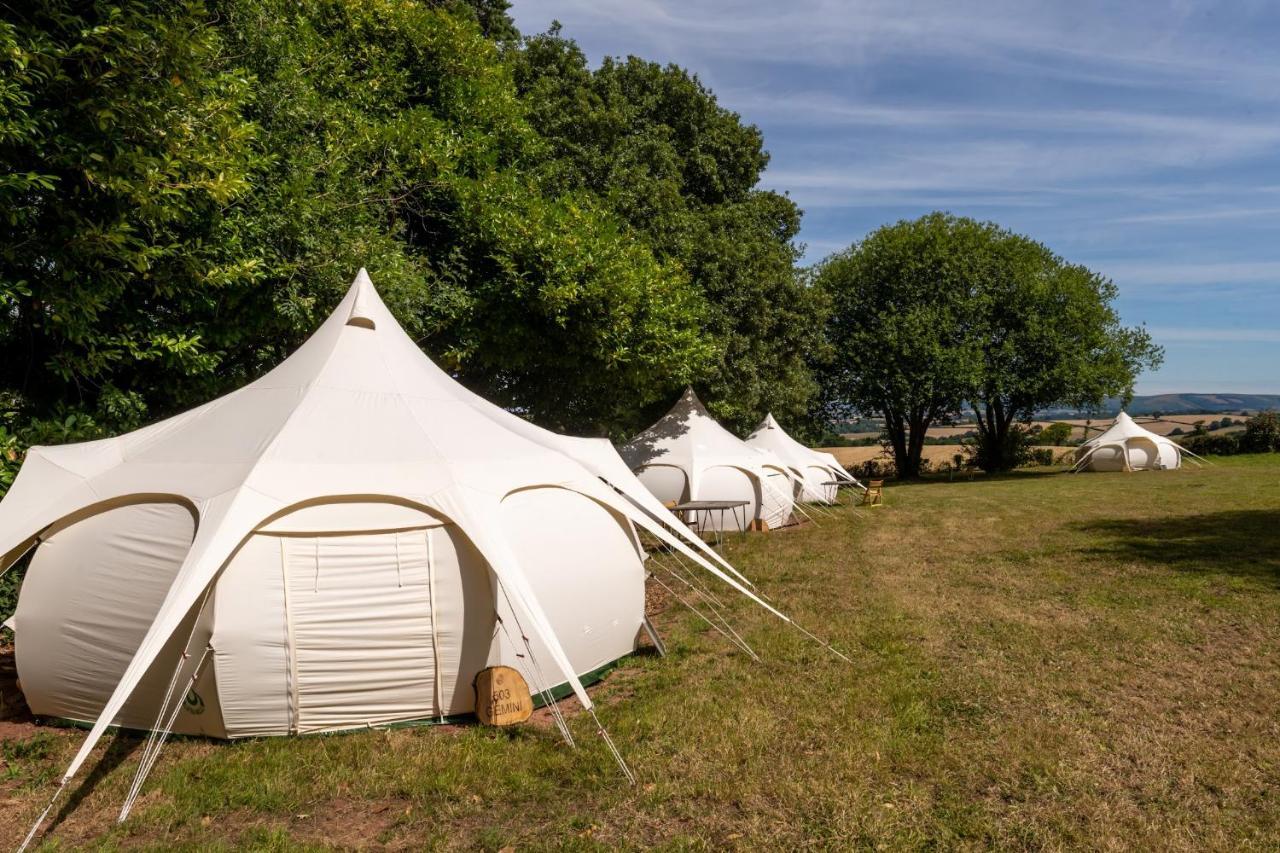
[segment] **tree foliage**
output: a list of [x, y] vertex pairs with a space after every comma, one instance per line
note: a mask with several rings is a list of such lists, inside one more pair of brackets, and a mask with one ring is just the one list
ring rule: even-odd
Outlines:
[[1081, 266], [1065, 262], [1042, 245], [989, 224], [936, 212], [916, 220], [885, 227], [821, 265], [817, 278], [836, 303], [828, 331], [840, 356], [828, 372], [828, 392], [835, 404], [884, 415], [900, 473], [917, 474], [924, 433], [932, 423], [969, 405], [978, 420], [977, 463], [986, 470], [1006, 470], [1019, 463], [1028, 434], [1022, 426], [1038, 410], [1058, 403], [1080, 408], [1100, 404], [1105, 397], [1130, 394], [1137, 373], [1158, 364], [1162, 354], [1143, 329], [1123, 327], [1112, 305], [1117, 290], [1109, 280]]
[[253, 378], [297, 345], [337, 300], [359, 265], [368, 267], [398, 317], [424, 348], [469, 385], [553, 427], [602, 432], [631, 427], [636, 405], [662, 402], [666, 384], [691, 380], [691, 365], [718, 360], [722, 349], [703, 335], [707, 302], [678, 263], [653, 251], [598, 189], [555, 180], [554, 150], [531, 125], [498, 42], [513, 43], [515, 33], [501, 0], [445, 2], [234, 0], [174, 3], [39, 1], [19, 15], [6, 6], [0, 29], [6, 73], [0, 88], [0, 151], [8, 168], [0, 187], [10, 226], [0, 238], [0, 392], [24, 424], [76, 414], [113, 431], [186, 407]]
[[[715, 356], [693, 363], [693, 378], [712, 412], [732, 426], [748, 430], [768, 409], [793, 422], [805, 414], [817, 390], [811, 367], [827, 353], [821, 331], [826, 305], [823, 296], [796, 273], [800, 211], [788, 197], [756, 187], [768, 160], [759, 130], [719, 105], [711, 92], [685, 70], [632, 58], [606, 59], [597, 70], [590, 69], [580, 48], [554, 30], [528, 39], [516, 63], [516, 79], [531, 121], [552, 147], [545, 171], [548, 181], [566, 191], [588, 190], [603, 200], [656, 257], [687, 274], [708, 303], [702, 333], [715, 346]], [[673, 376], [659, 380], [667, 398], [678, 392], [682, 381]]]
[[219, 39], [207, 26], [207, 12], [197, 4], [166, 4], [162, 14], [143, 2], [103, 3], [42, 2], [0, 21], [0, 61], [6, 65], [0, 90], [0, 159], [7, 171], [0, 181], [0, 203], [7, 221], [0, 243], [0, 384], [22, 404], [43, 415], [64, 406], [102, 412], [117, 423], [132, 424], [145, 414], [148, 397], [171, 398], [171, 387], [214, 374], [221, 359], [205, 342], [229, 294], [252, 282], [254, 270], [223, 237], [225, 211], [250, 192], [250, 176], [263, 158], [254, 145], [255, 127], [240, 114], [250, 97], [249, 81], [232, 69], [218, 67]]
[[1280, 452], [1280, 415], [1273, 411], [1262, 411], [1247, 419], [1243, 433], [1239, 438], [1240, 447], [1245, 452], [1255, 453], [1270, 452]]
[[1029, 421], [1036, 411], [1054, 404], [1080, 409], [1098, 405], [1109, 396], [1131, 397], [1135, 378], [1143, 369], [1157, 367], [1163, 355], [1144, 329], [1123, 326], [1112, 304], [1118, 292], [1110, 280], [1082, 266], [1066, 262], [1039, 243], [1004, 230], [992, 231], [990, 235], [989, 263], [978, 285], [981, 321], [976, 327], [982, 352], [981, 371], [967, 397], [979, 422], [978, 464], [988, 471], [1008, 470], [1017, 464], [1023, 430], [1013, 428], [1020, 421]]
[[[270, 290], [293, 297], [291, 282], [345, 282], [351, 269], [366, 262], [409, 329], [426, 349], [475, 389], [556, 428], [605, 431], [630, 414], [635, 400], [654, 401], [653, 376], [686, 376], [687, 365], [712, 353], [698, 334], [703, 302], [683, 274], [655, 258], [591, 192], [554, 186], [539, 172], [549, 149], [526, 120], [507, 66], [469, 20], [412, 3], [311, 2], [291, 14], [294, 4], [239, 3], [229, 8], [234, 51], [251, 59], [261, 94], [254, 117], [270, 150], [280, 152], [252, 219], [261, 230], [255, 244], [272, 249]], [[314, 302], [327, 308], [337, 295], [331, 294]], [[319, 317], [307, 316], [301, 325], [309, 329]]]
[[876, 230], [861, 242], [823, 262], [816, 271], [816, 283], [831, 297], [833, 308], [827, 334], [838, 355], [825, 372], [824, 391], [831, 416], [881, 413], [899, 477], [917, 477], [926, 433], [932, 424], [957, 412], [979, 376], [981, 354], [976, 333], [979, 317], [976, 293], [982, 274], [991, 227], [936, 214]]

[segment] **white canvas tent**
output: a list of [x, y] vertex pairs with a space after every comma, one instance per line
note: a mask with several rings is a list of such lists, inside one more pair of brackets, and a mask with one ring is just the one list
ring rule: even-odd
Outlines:
[[836, 499], [838, 486], [827, 484], [838, 482], [860, 485], [835, 459], [831, 454], [814, 450], [797, 441], [785, 432], [770, 412], [746, 441], [748, 445], [771, 452], [789, 466], [795, 477], [795, 499], [802, 502], [833, 503]]
[[[711, 417], [692, 389], [688, 388], [666, 415], [618, 451], [641, 482], [662, 502], [746, 500], [748, 520], [762, 521], [770, 527], [779, 527], [789, 522], [794, 505], [792, 475], [784, 462], [771, 452], [750, 446], [732, 434]], [[731, 517], [714, 515], [706, 520], [710, 527], [729, 527], [735, 523]]]
[[363, 270], [334, 313], [298, 351], [264, 377], [206, 405], [123, 436], [74, 445], [32, 448], [0, 509], [0, 573], [35, 547], [15, 616], [17, 667], [32, 710], [94, 724], [57, 790], [75, 775], [109, 724], [157, 729], [173, 686], [195, 678], [191, 693], [179, 690], [167, 725], [178, 731], [230, 737], [327, 731], [462, 713], [472, 708], [471, 678], [480, 667], [501, 663], [520, 668], [535, 692], [566, 684], [590, 711], [581, 676], [633, 650], [643, 615], [643, 557], [634, 524], [789, 623], [664, 512], [605, 445], [551, 434], [474, 397], [428, 360], [392, 318]]
[[1083, 443], [1075, 453], [1075, 470], [1110, 471], [1128, 471], [1174, 469], [1181, 468], [1182, 455], [1197, 458], [1172, 440], [1143, 428], [1122, 410], [1109, 428], [1096, 437]]

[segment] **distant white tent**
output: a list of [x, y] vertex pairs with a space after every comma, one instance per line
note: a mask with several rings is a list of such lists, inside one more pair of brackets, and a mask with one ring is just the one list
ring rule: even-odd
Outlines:
[[1075, 470], [1111, 471], [1180, 469], [1183, 455], [1197, 459], [1195, 455], [1171, 440], [1141, 427], [1122, 410], [1110, 427], [1098, 436], [1083, 443], [1077, 450], [1075, 456]]
[[110, 724], [232, 738], [339, 730], [464, 713], [474, 708], [471, 680], [482, 667], [502, 663], [520, 669], [535, 692], [567, 684], [590, 711], [583, 677], [634, 649], [644, 614], [644, 558], [636, 525], [784, 620], [645, 491], [606, 442], [558, 437], [472, 395], [426, 358], [395, 321], [362, 271], [334, 313], [300, 349], [264, 377], [209, 404], [120, 437], [56, 447], [32, 447], [0, 510], [0, 574], [34, 547], [15, 621], [17, 668], [32, 711], [94, 724], [61, 780], [65, 787]]
[[795, 476], [795, 499], [802, 502], [833, 503], [836, 497], [838, 486], [832, 484], [838, 482], [860, 485], [835, 459], [833, 455], [814, 450], [797, 441], [785, 432], [770, 412], [746, 440], [747, 444], [773, 453], [787, 465]]
[[[793, 477], [787, 464], [772, 453], [749, 445], [732, 434], [711, 417], [692, 389], [688, 388], [667, 414], [620, 449], [620, 454], [642, 483], [662, 502], [748, 500], [747, 518], [776, 528], [789, 522], [794, 506]], [[730, 527], [735, 523], [731, 517], [714, 515], [708, 520], [710, 527]]]

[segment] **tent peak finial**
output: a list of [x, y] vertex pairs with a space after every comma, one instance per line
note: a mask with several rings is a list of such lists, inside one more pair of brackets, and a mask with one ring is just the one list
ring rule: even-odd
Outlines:
[[366, 269], [361, 266], [351, 287], [354, 297], [350, 313], [347, 320], [346, 325], [370, 329], [376, 329], [376, 323], [372, 315], [372, 308], [378, 299], [376, 291]]

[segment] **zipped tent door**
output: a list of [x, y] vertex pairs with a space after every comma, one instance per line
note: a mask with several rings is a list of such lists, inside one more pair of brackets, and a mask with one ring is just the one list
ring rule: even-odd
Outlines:
[[[453, 524], [354, 534], [319, 534], [274, 530], [253, 535], [218, 582], [217, 665], [229, 737], [240, 737], [328, 731], [427, 719], [471, 712], [474, 708], [473, 675], [488, 664], [494, 629], [494, 601], [487, 566], [470, 541]], [[387, 508], [351, 504], [321, 508], [292, 526], [296, 529], [316, 519], [315, 512], [343, 512], [349, 521], [384, 521]], [[382, 518], [362, 518], [374, 511]]]
[[416, 535], [401, 533], [281, 538], [292, 683], [297, 731], [303, 733], [382, 724], [437, 715], [434, 635], [425, 531], [415, 531]]

